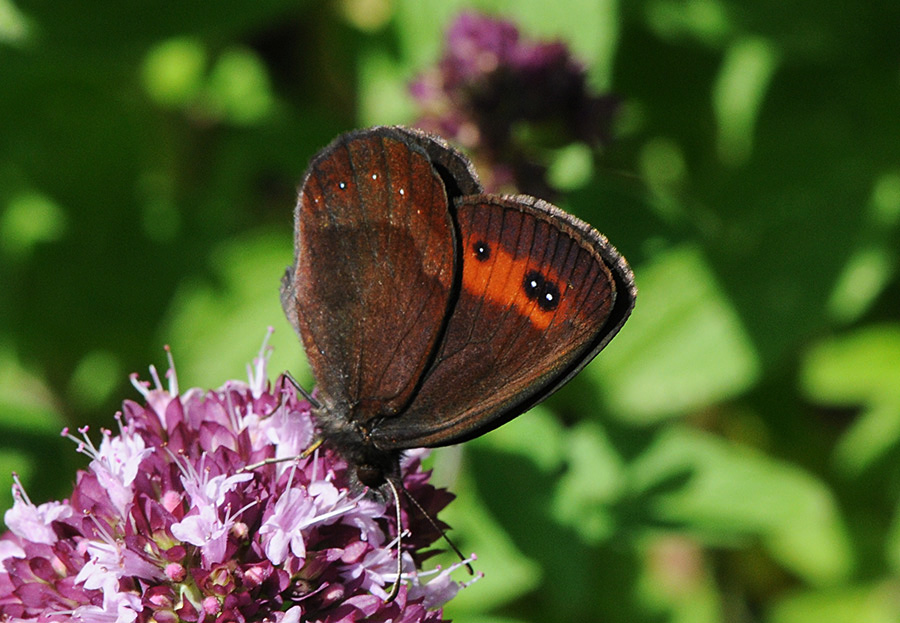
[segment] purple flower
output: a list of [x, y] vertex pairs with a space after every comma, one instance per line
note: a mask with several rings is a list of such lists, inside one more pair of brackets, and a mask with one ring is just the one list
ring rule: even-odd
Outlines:
[[[249, 383], [230, 381], [217, 391], [190, 390], [180, 394], [171, 358], [167, 389], [151, 366], [152, 384], [132, 380], [145, 399], [143, 406], [127, 400], [118, 416], [118, 434], [103, 429], [99, 446], [94, 445], [84, 428], [79, 439], [64, 431], [92, 460], [87, 471], [79, 473], [70, 500], [34, 505], [17, 478], [13, 488], [15, 504], [4, 516], [9, 531], [0, 537], [0, 621], [77, 621], [89, 623], [255, 621], [286, 623], [305, 621], [441, 621], [441, 607], [461, 588], [446, 571], [419, 572], [424, 550], [437, 536], [425, 518], [404, 511], [401, 588], [394, 602], [385, 601], [397, 577], [397, 527], [392, 503], [365, 491], [350, 490], [347, 463], [324, 445], [306, 458], [297, 458], [316, 438], [309, 403], [297, 399], [292, 387], [279, 377], [272, 390], [265, 377], [269, 350], [265, 346], [249, 371]], [[453, 496], [428, 484], [419, 452], [410, 452], [403, 462], [405, 488], [434, 516]], [[242, 469], [276, 457], [290, 460]]]
[[575, 60], [562, 42], [534, 42], [524, 39], [513, 22], [469, 12], [460, 15], [447, 31], [444, 54], [437, 67], [422, 74], [411, 85], [411, 93], [424, 111], [416, 125], [446, 138], [469, 149], [481, 172], [485, 173], [483, 181], [489, 191], [517, 188], [524, 192], [548, 198], [554, 193], [545, 180], [546, 166], [536, 154], [543, 147], [557, 147], [577, 140], [595, 148], [610, 141], [612, 119], [620, 101], [615, 96], [595, 96], [588, 91], [585, 68]]

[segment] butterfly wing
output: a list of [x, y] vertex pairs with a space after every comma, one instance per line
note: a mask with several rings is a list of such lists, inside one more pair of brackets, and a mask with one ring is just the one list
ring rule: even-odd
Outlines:
[[483, 188], [474, 169], [474, 165], [468, 158], [452, 147], [443, 138], [412, 128], [396, 126], [392, 129], [404, 135], [407, 141], [412, 145], [416, 145], [422, 148], [431, 160], [432, 165], [444, 183], [448, 197], [451, 201], [463, 196], [479, 194], [483, 192]]
[[546, 398], [586, 365], [620, 329], [633, 308], [636, 291], [630, 267], [604, 237], [583, 222], [545, 202], [526, 196], [505, 197], [480, 195], [459, 199], [455, 209], [460, 238], [462, 265], [460, 288], [438, 352], [413, 401], [400, 416], [383, 420], [371, 435], [380, 448], [403, 448], [446, 445], [463, 441], [495, 428]]
[[410, 143], [406, 134], [394, 128], [376, 128], [341, 136], [313, 160], [303, 183], [295, 216], [295, 261], [282, 280], [282, 304], [290, 321], [300, 335], [326, 411], [350, 423], [398, 413], [408, 404], [436, 349], [450, 302], [456, 259], [456, 237], [444, 185], [423, 148]]

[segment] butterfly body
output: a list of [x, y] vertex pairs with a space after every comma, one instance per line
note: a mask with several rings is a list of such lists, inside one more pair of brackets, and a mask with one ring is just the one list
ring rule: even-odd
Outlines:
[[634, 305], [635, 289], [630, 267], [605, 238], [582, 221], [537, 198], [485, 194], [469, 161], [438, 138], [405, 128], [379, 127], [343, 135], [313, 159], [303, 183], [295, 216], [295, 260], [282, 281], [282, 301], [286, 314], [301, 338], [319, 388], [316, 416], [323, 438], [346, 457], [364, 484], [375, 486], [398, 475], [398, 458], [403, 449], [459, 443], [491, 430], [545, 399], [587, 364], [621, 328]]

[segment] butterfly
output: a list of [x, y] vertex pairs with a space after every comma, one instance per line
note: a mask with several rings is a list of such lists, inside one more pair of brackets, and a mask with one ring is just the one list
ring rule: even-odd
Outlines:
[[282, 281], [281, 300], [285, 313], [301, 339], [319, 390], [313, 412], [324, 440], [345, 456], [361, 484], [376, 488], [388, 481], [400, 485], [399, 457], [405, 449], [456, 444], [484, 434], [535, 406], [566, 383], [603, 349], [622, 327], [635, 304], [636, 290], [630, 266], [604, 236], [579, 219], [546, 202], [530, 196], [485, 194], [469, 159], [436, 136], [400, 126], [364, 129], [341, 135], [312, 159], [303, 181], [295, 214], [295, 256]]

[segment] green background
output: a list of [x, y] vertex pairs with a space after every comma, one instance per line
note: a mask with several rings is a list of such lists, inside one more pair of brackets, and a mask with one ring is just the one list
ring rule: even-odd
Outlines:
[[622, 621], [822, 623], [897, 621], [900, 614], [900, 282], [897, 277], [900, 218], [900, 6], [897, 2], [555, 1], [344, 0], [340, 2], [0, 2], [0, 508], [9, 507], [10, 472], [18, 471], [35, 503], [67, 496], [82, 458], [58, 433], [63, 426], [111, 426], [119, 402], [137, 397], [127, 374], [165, 365], [163, 344], [172, 346], [182, 389], [242, 378], [269, 325], [275, 327], [271, 373], [290, 368], [310, 386], [300, 347], [279, 308], [278, 281], [291, 256], [291, 209], [309, 157], [343, 130], [374, 124], [411, 122], [417, 112], [406, 85], [439, 58], [444, 30], [461, 9], [475, 7], [513, 19], [530, 37], [563, 39], [589, 68], [592, 88], [622, 97], [615, 142], [593, 160], [579, 149], [560, 152], [554, 166], [561, 206], [597, 226], [631, 260], [640, 290], [635, 314], [609, 348], [564, 390], [528, 415], [464, 447], [435, 452], [436, 477], [460, 495], [445, 515], [462, 550], [477, 551], [484, 578], [457, 596], [447, 613], [460, 621]]

